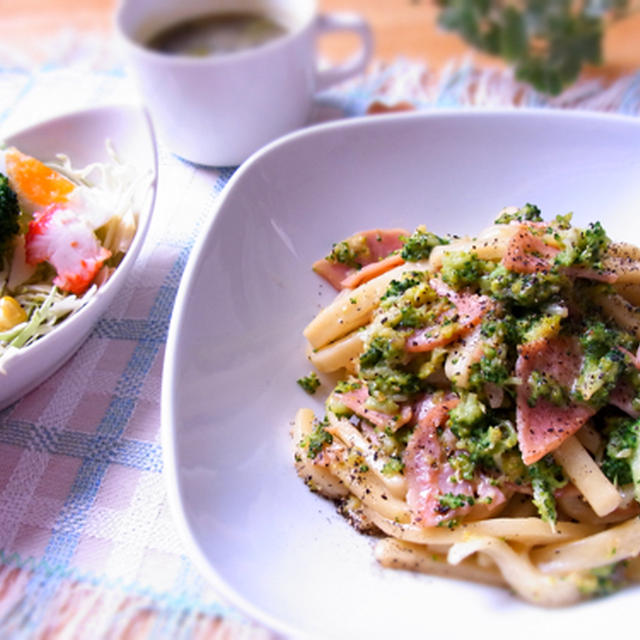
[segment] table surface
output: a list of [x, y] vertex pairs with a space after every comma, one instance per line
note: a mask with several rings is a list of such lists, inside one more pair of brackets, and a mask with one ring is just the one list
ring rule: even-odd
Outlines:
[[[326, 11], [356, 11], [364, 15], [372, 25], [376, 42], [376, 58], [389, 61], [399, 56], [426, 61], [433, 68], [439, 68], [451, 59], [462, 59], [472, 51], [454, 34], [444, 32], [436, 26], [437, 9], [433, 0], [318, 0], [320, 9]], [[0, 34], [4, 43], [23, 42], [27, 33], [31, 41], [62, 28], [109, 31], [116, 0], [86, 0], [80, 4], [75, 0], [23, 0], [19, 2], [3, 1], [0, 22]], [[605, 65], [596, 72], [611, 78], [640, 68], [640, 13], [613, 25], [607, 32], [604, 44]], [[348, 37], [330, 36], [322, 49], [331, 58], [343, 56], [354, 44]], [[474, 59], [480, 66], [501, 66], [500, 62], [491, 57], [474, 53]]]
[[[346, 10], [359, 12], [371, 23], [375, 38], [375, 59], [389, 62], [401, 57], [423, 61], [433, 69], [440, 69], [450, 60], [461, 60], [472, 54], [476, 64], [482, 67], [503, 67], [501, 61], [474, 52], [455, 35], [442, 31], [436, 25], [437, 9], [432, 0], [318, 0], [319, 8], [324, 11]], [[31, 45], [36, 45], [39, 40], [66, 29], [108, 34], [111, 30], [115, 0], [85, 0], [79, 4], [76, 0], [22, 0], [18, 2], [0, 0], [0, 46], [24, 48], [26, 40]], [[604, 45], [605, 66], [589, 72], [610, 79], [640, 69], [640, 13], [612, 26], [607, 33]], [[328, 36], [321, 46], [323, 53], [333, 60], [346, 56], [356, 43], [348, 36]], [[37, 45], [32, 50], [37, 56]]]

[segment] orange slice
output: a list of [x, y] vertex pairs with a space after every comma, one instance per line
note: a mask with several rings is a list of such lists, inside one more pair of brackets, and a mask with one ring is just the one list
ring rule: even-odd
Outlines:
[[36, 206], [46, 206], [52, 204], [60, 204], [66, 202], [69, 194], [74, 188], [74, 184], [66, 178], [40, 161], [19, 151], [14, 147], [10, 147], [5, 154], [7, 174], [13, 189], [23, 198]]

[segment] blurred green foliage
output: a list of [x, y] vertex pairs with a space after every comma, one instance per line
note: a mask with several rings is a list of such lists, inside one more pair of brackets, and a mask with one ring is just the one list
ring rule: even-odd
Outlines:
[[439, 23], [445, 28], [456, 32], [476, 49], [501, 57], [514, 67], [517, 78], [548, 94], [557, 95], [577, 78], [584, 64], [600, 64], [602, 60], [602, 41], [606, 26], [611, 20], [624, 16], [630, 11], [633, 0], [436, 0], [440, 6]]

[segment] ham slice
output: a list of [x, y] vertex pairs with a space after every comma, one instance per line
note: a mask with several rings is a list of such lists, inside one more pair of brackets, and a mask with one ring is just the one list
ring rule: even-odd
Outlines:
[[459, 293], [450, 288], [443, 282], [437, 279], [431, 279], [430, 286], [440, 296], [448, 299], [453, 306], [443, 312], [432, 326], [419, 329], [413, 332], [406, 340], [405, 349], [410, 353], [431, 351], [437, 347], [446, 345], [466, 335], [476, 327], [493, 304], [489, 298], [483, 295], [468, 293]]
[[[454, 470], [447, 461], [447, 456], [455, 445], [455, 438], [449, 429], [444, 429], [440, 436], [438, 433], [446, 424], [450, 410], [458, 404], [459, 400], [455, 394], [451, 393], [446, 395], [436, 394], [426, 396], [416, 409], [417, 425], [408, 443], [403, 456], [408, 486], [407, 499], [415, 523], [425, 527], [436, 526], [442, 522], [457, 518], [477, 519], [488, 516], [505, 503], [506, 497], [501, 490], [494, 486], [489, 478], [477, 473], [472, 481], [456, 481]], [[442, 504], [439, 498], [448, 494], [460, 497], [464, 505], [455, 508], [451, 508]]]
[[341, 283], [349, 274], [355, 272], [355, 269], [345, 264], [340, 263], [327, 260], [328, 259], [324, 258], [315, 262], [312, 267], [314, 271], [332, 285], [335, 289], [339, 290], [342, 288]]
[[553, 259], [559, 252], [558, 248], [548, 245], [541, 236], [534, 234], [528, 225], [522, 224], [519, 229], [513, 236], [510, 241], [502, 261], [503, 265], [512, 272], [529, 274], [539, 272], [547, 271], [551, 268]]
[[634, 392], [631, 386], [625, 382], [620, 382], [611, 393], [609, 397], [609, 403], [615, 406], [634, 419], [640, 418], [640, 412], [633, 408], [633, 400], [636, 398]]
[[412, 416], [412, 408], [408, 405], [403, 406], [399, 414], [393, 415], [369, 409], [366, 405], [369, 395], [367, 385], [363, 385], [358, 388], [344, 393], [334, 393], [338, 400], [357, 415], [382, 428], [389, 428], [394, 431], [411, 420]]
[[[403, 244], [402, 238], [409, 237], [409, 233], [403, 229], [374, 229], [355, 234], [344, 241], [348, 246], [356, 247], [355, 261], [359, 266], [343, 263], [325, 258], [317, 261], [313, 264], [313, 270], [337, 289], [352, 288], [404, 262], [400, 256], [396, 255], [393, 260], [385, 261], [393, 252], [402, 248]], [[365, 270], [369, 264], [373, 267]], [[363, 272], [358, 278], [354, 276]]]
[[530, 396], [529, 379], [533, 371], [539, 371], [554, 378], [564, 388], [571, 389], [579, 373], [582, 361], [582, 354], [578, 340], [572, 337], [557, 337], [548, 339], [540, 339], [521, 346], [516, 364], [516, 375], [522, 380], [517, 392], [517, 422], [518, 440], [524, 463], [529, 465], [539, 460], [562, 444], [565, 440], [578, 431], [596, 411], [590, 407], [573, 401], [564, 406], [557, 406], [545, 398], [539, 398], [532, 408], [528, 403]]
[[594, 269], [586, 267], [574, 266], [572, 267], [564, 268], [564, 273], [573, 278], [579, 278], [612, 284], [618, 281], [618, 276], [616, 273], [609, 271], [598, 271]]
[[634, 355], [632, 352], [621, 346], [617, 346], [618, 350], [622, 353], [628, 357], [631, 363], [636, 369], [640, 369], [640, 346]]
[[341, 288], [347, 288], [352, 289], [363, 283], [368, 281], [405, 262], [403, 258], [398, 254], [391, 254], [386, 257], [379, 260], [380, 261], [368, 264], [361, 269], [353, 272], [346, 276], [340, 283]]

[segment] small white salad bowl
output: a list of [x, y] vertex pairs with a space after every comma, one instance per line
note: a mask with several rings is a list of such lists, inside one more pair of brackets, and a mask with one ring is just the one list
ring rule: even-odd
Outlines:
[[298, 407], [309, 407], [322, 414], [321, 398], [307, 396], [294, 382], [309, 372], [302, 329], [336, 293], [310, 270], [313, 261], [326, 255], [332, 244], [360, 230], [400, 226], [412, 231], [421, 222], [437, 233], [474, 234], [489, 225], [504, 205], [538, 204], [547, 218], [573, 211], [578, 226], [599, 219], [612, 238], [640, 241], [640, 121], [630, 118], [561, 112], [512, 110], [500, 112], [454, 112], [376, 117], [329, 124], [292, 134], [257, 153], [236, 173], [226, 189], [217, 214], [193, 251], [178, 294], [169, 334], [163, 381], [163, 446], [166, 476], [174, 516], [197, 565], [226, 598], [264, 624], [288, 636], [326, 638], [541, 638], [586, 633], [590, 638], [636, 627], [637, 587], [571, 608], [542, 611], [497, 588], [380, 568], [372, 556], [372, 540], [355, 532], [328, 501], [310, 492], [294, 472], [290, 427]]
[[7, 146], [15, 146], [23, 152], [45, 162], [55, 159], [56, 154], [63, 153], [69, 157], [74, 167], [80, 168], [89, 164], [108, 160], [106, 141], [111, 142], [119, 158], [143, 172], [148, 171], [152, 177], [148, 192], [139, 211], [138, 227], [133, 241], [121, 263], [105, 284], [101, 286], [84, 307], [62, 322], [51, 332], [24, 349], [7, 361], [0, 375], [0, 408], [6, 407], [42, 382], [63, 364], [81, 345], [96, 322], [109, 306], [128, 278], [144, 241], [150, 221], [155, 199], [157, 168], [157, 154], [154, 134], [148, 116], [141, 109], [125, 106], [108, 106], [74, 112], [51, 119], [3, 137]]

